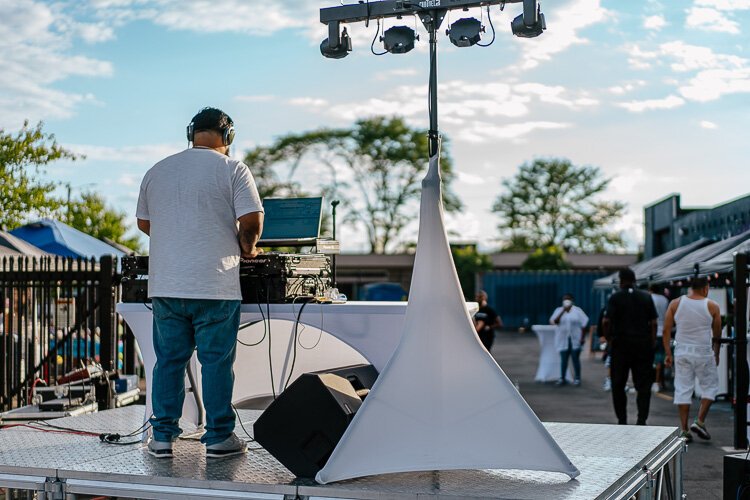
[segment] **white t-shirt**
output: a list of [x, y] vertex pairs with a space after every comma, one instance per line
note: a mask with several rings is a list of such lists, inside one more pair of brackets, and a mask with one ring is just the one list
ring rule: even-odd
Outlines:
[[155, 297], [236, 300], [241, 300], [239, 277], [240, 246], [238, 239], [238, 218], [248, 213], [264, 211], [252, 174], [245, 164], [211, 149], [191, 148], [166, 158], [155, 165], [146, 173], [142, 181], [136, 214], [137, 218], [150, 221], [148, 296]]
[[667, 298], [662, 295], [658, 294], [651, 294], [652, 300], [654, 304], [658, 316], [657, 323], [657, 337], [663, 337], [663, 329], [665, 316], [668, 308], [669, 302]]
[[[572, 349], [576, 350], [581, 348], [582, 329], [588, 325], [589, 318], [582, 309], [577, 306], [573, 305], [570, 310], [561, 316], [559, 324], [556, 325], [555, 346], [558, 351], [566, 351], [568, 347], [569, 338]], [[554, 321], [563, 310], [563, 307], [557, 307], [550, 318], [550, 323], [554, 325]]]

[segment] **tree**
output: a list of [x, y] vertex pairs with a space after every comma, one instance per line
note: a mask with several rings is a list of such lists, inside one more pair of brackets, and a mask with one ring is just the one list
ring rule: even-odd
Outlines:
[[[352, 128], [340, 129], [323, 128], [311, 132], [287, 135], [278, 139], [271, 145], [250, 151], [245, 158], [253, 173], [260, 172], [261, 177], [269, 177], [263, 169], [269, 166], [286, 169], [288, 181], [271, 185], [281, 190], [300, 185], [291, 180], [302, 170], [301, 165], [319, 165], [325, 167], [326, 176], [318, 176], [318, 189], [323, 196], [340, 198], [344, 223], [364, 227], [372, 253], [386, 253], [402, 242], [403, 230], [417, 217], [422, 177], [427, 168], [428, 146], [426, 131], [409, 127], [400, 117], [377, 117], [357, 121]], [[444, 206], [449, 212], [461, 208], [460, 200], [448, 189], [453, 176], [447, 141], [444, 138], [441, 164], [444, 186]]]
[[539, 248], [532, 252], [522, 264], [521, 267], [524, 270], [565, 270], [570, 269], [571, 265], [565, 259], [565, 252], [559, 247], [553, 245], [543, 248]]
[[463, 291], [464, 297], [468, 300], [474, 300], [474, 294], [476, 290], [476, 278], [477, 274], [492, 269], [492, 262], [488, 255], [478, 253], [475, 245], [452, 246], [451, 250], [458, 277]]
[[612, 224], [624, 214], [625, 205], [621, 202], [601, 198], [611, 179], [604, 177], [599, 168], [591, 166], [575, 166], [568, 159], [538, 159], [522, 165], [514, 177], [503, 181], [506, 191], [498, 197], [492, 209], [502, 220], [499, 227], [516, 246], [524, 242], [531, 249], [545, 248], [555, 246], [568, 251], [596, 252], [620, 249], [623, 245], [622, 235], [611, 228]]
[[124, 212], [120, 212], [107, 206], [103, 196], [92, 192], [85, 192], [80, 195], [80, 199], [72, 200], [68, 207], [68, 224], [73, 227], [100, 240], [108, 239], [132, 249], [138, 253], [142, 252], [141, 242], [137, 236], [126, 236], [128, 229], [125, 220], [127, 216]]
[[41, 179], [44, 172], [43, 167], [49, 163], [61, 159], [76, 160], [77, 156], [61, 147], [56, 142], [53, 134], [44, 134], [42, 122], [30, 128], [28, 122], [24, 122], [22, 127], [15, 135], [0, 129], [0, 174], [2, 178], [0, 185], [0, 226], [9, 230], [21, 226], [30, 215], [42, 217], [50, 215], [61, 206], [61, 200], [53, 195], [53, 191], [58, 187], [58, 183]]

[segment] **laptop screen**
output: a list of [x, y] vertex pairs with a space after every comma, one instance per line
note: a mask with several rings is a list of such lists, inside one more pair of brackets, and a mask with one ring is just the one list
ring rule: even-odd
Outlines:
[[322, 201], [321, 197], [311, 198], [269, 198], [262, 200], [265, 213], [263, 231], [259, 243], [266, 241], [287, 241], [291, 243], [295, 241], [313, 240], [319, 237], [321, 223]]

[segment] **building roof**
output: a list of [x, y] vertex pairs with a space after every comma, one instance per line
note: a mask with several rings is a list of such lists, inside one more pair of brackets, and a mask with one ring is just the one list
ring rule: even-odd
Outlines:
[[42, 257], [48, 254], [35, 246], [5, 231], [0, 231], [0, 255], [5, 256], [21, 256]]

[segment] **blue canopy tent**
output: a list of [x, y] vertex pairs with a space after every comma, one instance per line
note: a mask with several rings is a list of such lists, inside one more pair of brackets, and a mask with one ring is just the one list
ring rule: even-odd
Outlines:
[[31, 244], [48, 253], [64, 257], [99, 258], [104, 255], [113, 255], [119, 257], [125, 256], [126, 253], [100, 240], [71, 227], [61, 222], [49, 219], [44, 219], [18, 228], [10, 232], [14, 236]]
[[0, 231], [0, 256], [19, 257], [42, 257], [49, 254], [23, 240], [4, 231]]

